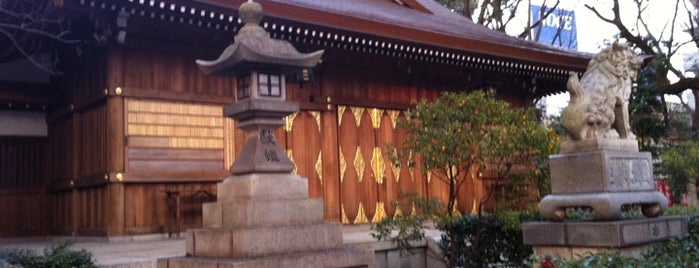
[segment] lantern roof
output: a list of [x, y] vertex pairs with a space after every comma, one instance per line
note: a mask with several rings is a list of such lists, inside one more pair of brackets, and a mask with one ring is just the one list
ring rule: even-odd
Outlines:
[[310, 68], [316, 65], [325, 51], [321, 50], [310, 53], [300, 53], [292, 44], [285, 40], [276, 39], [272, 39], [269, 34], [260, 25], [263, 15], [263, 11], [262, 6], [258, 3], [249, 1], [242, 4], [239, 9], [239, 16], [244, 25], [235, 36], [234, 43], [228, 46], [217, 59], [212, 61], [198, 60], [196, 62], [202, 71], [207, 74], [224, 75], [229, 75], [234, 76], [241, 72], [256, 68], [269, 68], [280, 69], [283, 71], [293, 71], [300, 68]]

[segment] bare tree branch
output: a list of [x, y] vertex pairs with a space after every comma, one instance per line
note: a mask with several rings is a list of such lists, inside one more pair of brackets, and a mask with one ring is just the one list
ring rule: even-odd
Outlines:
[[609, 23], [614, 24], [614, 20], [613, 19], [609, 19], [603, 16], [596, 8], [591, 6], [587, 4], [585, 4], [585, 7], [594, 13], [600, 19], [604, 21]]
[[53, 75], [61, 74], [56, 65], [58, 60], [56, 50], [61, 45], [79, 45], [80, 40], [70, 38], [70, 24], [54, 6], [54, 2], [50, 0], [0, 0], [0, 39], [4, 39], [0, 43], [0, 62], [24, 58], [28, 60], [39, 69]]
[[677, 82], [670, 84], [663, 88], [661, 88], [662, 92], [666, 94], [671, 94], [678, 95], [682, 93], [683, 91], [688, 89], [699, 90], [699, 77], [691, 77], [693, 78], [686, 77], [682, 77]]
[[[518, 36], [518, 38], [524, 38], [528, 35], [531, 30], [539, 26], [550, 14], [554, 12], [560, 3], [560, 0], [557, 0], [555, 4], [549, 9], [540, 16], [540, 19], [524, 29]], [[545, 1], [543, 5], [542, 4], [542, 9], [547, 6]]]
[[61, 33], [57, 34], [39, 29], [29, 28], [24, 28], [13, 24], [5, 23], [0, 23], [0, 29], [13, 29], [27, 33], [33, 34], [45, 37], [52, 40], [66, 44], [77, 44], [81, 42], [78, 40], [72, 40], [60, 37], [66, 33]]

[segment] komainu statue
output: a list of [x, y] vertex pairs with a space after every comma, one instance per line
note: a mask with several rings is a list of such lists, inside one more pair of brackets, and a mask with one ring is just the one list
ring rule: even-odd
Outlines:
[[627, 45], [614, 42], [612, 46], [603, 50], [589, 61], [587, 70], [579, 80], [576, 73], [571, 73], [568, 81], [567, 88], [570, 93], [570, 103], [563, 111], [561, 115], [561, 123], [571, 139], [575, 141], [600, 138], [613, 139], [636, 139], [629, 126], [628, 104], [632, 83], [643, 61]]

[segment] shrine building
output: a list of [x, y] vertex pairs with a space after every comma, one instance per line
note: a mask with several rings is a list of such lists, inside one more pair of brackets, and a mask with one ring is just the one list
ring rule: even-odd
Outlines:
[[[230, 77], [204, 75], [194, 60], [215, 60], [242, 26], [236, 14], [242, 0], [55, 0], [54, 4], [70, 25], [70, 37], [83, 41], [77, 48], [55, 44], [61, 75], [49, 76], [38, 71], [28, 71], [29, 79], [7, 74], [0, 77], [0, 141], [0, 236], [56, 235], [121, 236], [171, 232], [179, 214], [180, 230], [201, 225], [200, 203], [216, 197], [216, 184], [231, 174], [228, 170], [245, 139], [232, 120], [223, 116], [223, 106], [234, 102], [239, 81]], [[299, 102], [301, 111], [286, 118], [286, 125], [274, 134], [296, 167], [294, 172], [307, 179], [311, 197], [323, 198], [326, 220], [354, 224], [371, 223], [396, 213], [390, 205], [397, 198], [399, 191], [446, 199], [449, 186], [414, 169], [392, 167], [386, 155], [386, 144], [402, 140], [406, 135], [396, 124], [415, 100], [437, 98], [442, 92], [487, 89], [517, 107], [528, 106], [537, 98], [564, 91], [569, 71], [584, 72], [589, 55], [514, 38], [478, 25], [430, 0], [255, 0], [263, 6], [265, 14], [262, 25], [274, 38], [290, 41], [302, 53], [325, 50], [321, 61], [315, 68], [301, 69], [284, 79], [271, 77], [270, 83], [286, 82], [286, 98]], [[469, 213], [488, 187], [482, 180], [473, 179], [463, 186], [457, 203], [461, 213]], [[0, 70], [13, 69], [17, 61], [0, 63]]]

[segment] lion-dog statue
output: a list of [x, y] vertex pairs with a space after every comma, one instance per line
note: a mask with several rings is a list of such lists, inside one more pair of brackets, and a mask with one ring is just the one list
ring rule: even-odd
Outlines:
[[635, 139], [635, 135], [631, 132], [628, 111], [628, 103], [633, 81], [643, 61], [626, 45], [615, 42], [612, 46], [603, 50], [590, 61], [586, 71], [579, 80], [577, 73], [571, 73], [566, 87], [570, 93], [570, 103], [563, 111], [561, 115], [561, 123], [571, 139], [575, 141], [600, 138], [623, 139]]

